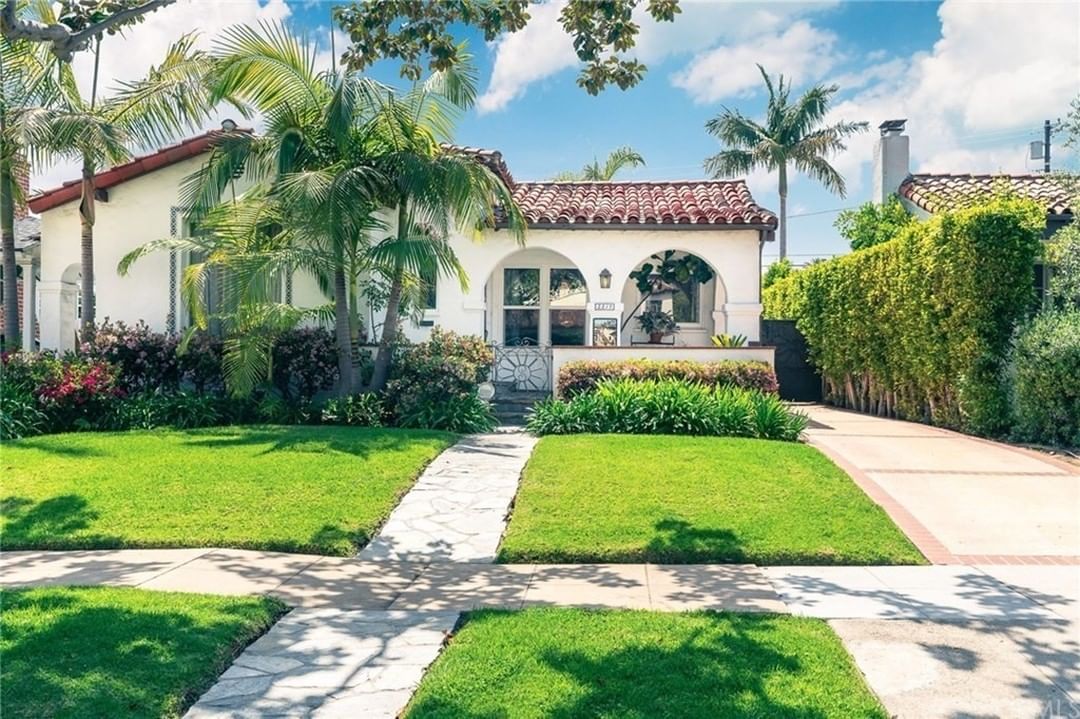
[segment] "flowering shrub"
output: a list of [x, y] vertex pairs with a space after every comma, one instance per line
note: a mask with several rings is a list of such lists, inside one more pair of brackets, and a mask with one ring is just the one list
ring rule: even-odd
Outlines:
[[135, 325], [128, 325], [121, 321], [113, 323], [107, 319], [95, 329], [92, 340], [81, 345], [78, 352], [85, 357], [110, 363], [118, 370], [117, 383], [127, 394], [153, 390], [173, 390], [179, 388], [182, 372], [177, 354], [178, 340], [176, 336], [153, 331], [146, 323], [140, 320]]
[[487, 406], [477, 396], [477, 385], [487, 378], [493, 361], [492, 350], [480, 337], [465, 336], [435, 328], [427, 342], [404, 346], [398, 349], [385, 394], [385, 401], [400, 424], [463, 432], [486, 431], [491, 425], [489, 411], [485, 414], [477, 403]]
[[193, 334], [188, 340], [185, 348], [177, 357], [183, 384], [190, 386], [197, 393], [207, 393], [224, 394], [225, 388], [222, 361], [224, 343], [222, 338], [213, 336], [206, 332], [200, 331]]
[[338, 378], [336, 343], [334, 335], [326, 328], [302, 328], [287, 332], [278, 339], [272, 354], [272, 383], [286, 401], [309, 402], [318, 391], [332, 389]]
[[116, 369], [108, 363], [100, 360], [71, 357], [62, 360], [45, 362], [47, 373], [35, 391], [39, 404], [48, 418], [49, 427], [53, 431], [93, 428], [96, 422], [107, 412], [110, 402], [125, 394], [122, 388], [118, 386]]
[[623, 361], [591, 361], [587, 360], [568, 362], [560, 368], [557, 384], [560, 397], [567, 398], [593, 391], [602, 380], [619, 379], [646, 380], [671, 378], [700, 383], [709, 387], [732, 386], [773, 394], [779, 390], [774, 369], [766, 362], [729, 360], [714, 362], [697, 362], [688, 360], [658, 361], [640, 359]]

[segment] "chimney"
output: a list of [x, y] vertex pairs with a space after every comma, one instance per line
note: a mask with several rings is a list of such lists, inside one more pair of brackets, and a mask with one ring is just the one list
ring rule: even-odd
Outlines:
[[878, 204], [884, 203], [889, 196], [897, 192], [901, 184], [910, 175], [909, 160], [909, 137], [904, 134], [906, 119], [886, 120], [879, 126], [880, 138], [875, 147], [874, 160], [874, 184], [873, 201]]

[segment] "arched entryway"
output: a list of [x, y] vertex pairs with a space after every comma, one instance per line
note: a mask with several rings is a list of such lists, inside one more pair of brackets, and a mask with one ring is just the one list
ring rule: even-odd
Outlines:
[[[621, 345], [664, 344], [675, 346], [710, 346], [712, 335], [726, 332], [721, 311], [726, 301], [726, 293], [718, 271], [702, 258], [684, 250], [668, 249], [655, 253], [637, 264], [624, 281], [621, 299], [624, 310], [621, 329]], [[643, 316], [656, 320], [670, 320], [673, 324], [671, 330], [663, 332], [661, 337], [649, 332], [649, 323], [642, 323]]]
[[485, 288], [486, 306], [485, 331], [496, 351], [494, 381], [512, 383], [517, 390], [546, 391], [551, 389], [551, 346], [584, 346], [589, 342], [588, 326], [589, 308], [588, 287], [582, 272], [565, 256], [549, 249], [536, 247], [519, 250], [504, 258], [492, 271]]

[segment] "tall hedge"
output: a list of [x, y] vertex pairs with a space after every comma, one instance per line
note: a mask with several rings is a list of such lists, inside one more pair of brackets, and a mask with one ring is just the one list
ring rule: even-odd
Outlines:
[[827, 399], [835, 404], [880, 415], [917, 419], [981, 434], [999, 434], [1007, 430], [1009, 413], [1002, 369], [1013, 329], [1032, 307], [1034, 267], [1046, 214], [1035, 202], [1000, 197], [976, 207], [938, 215], [904, 229], [891, 241], [809, 267], [767, 289], [763, 295], [766, 317], [794, 319], [807, 340], [811, 357], [825, 381]]

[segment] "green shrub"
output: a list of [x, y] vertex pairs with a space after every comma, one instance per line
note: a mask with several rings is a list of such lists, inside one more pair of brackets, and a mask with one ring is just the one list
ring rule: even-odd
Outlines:
[[48, 418], [41, 410], [33, 393], [26, 389], [17, 385], [0, 382], [0, 440], [15, 439], [39, 434], [47, 427]]
[[618, 379], [601, 381], [593, 391], [576, 395], [567, 400], [552, 399], [537, 403], [527, 423], [528, 430], [536, 434], [612, 433], [735, 436], [796, 441], [806, 425], [806, 416], [790, 410], [773, 394], [730, 386], [710, 387], [698, 382], [670, 378], [657, 380]]
[[698, 362], [686, 360], [660, 361], [639, 359], [622, 361], [599, 361], [585, 360], [568, 362], [560, 367], [557, 384], [560, 397], [566, 398], [592, 391], [602, 380], [623, 378], [638, 380], [671, 378], [697, 382], [710, 387], [733, 386], [775, 394], [779, 388], [774, 370], [768, 363], [759, 361], [736, 361]]
[[894, 240], [806, 268], [763, 292], [766, 317], [795, 319], [809, 346], [811, 359], [824, 377], [828, 401], [861, 411], [921, 420], [983, 434], [1000, 434], [1008, 429], [1008, 402], [1001, 376], [1013, 329], [1024, 318], [1033, 299], [1033, 269], [1045, 220], [1045, 211], [1033, 202], [1001, 198], [976, 207], [938, 215], [926, 222], [905, 227]]
[[92, 428], [114, 430], [151, 429], [161, 427], [184, 429], [221, 425], [223, 418], [215, 398], [188, 392], [169, 394], [146, 392], [116, 400]]
[[398, 349], [384, 395], [384, 401], [399, 426], [440, 429], [458, 432], [488, 431], [495, 423], [489, 408], [477, 395], [477, 386], [488, 377], [493, 360], [492, 350], [480, 337], [462, 335], [434, 328], [428, 340], [421, 343], [403, 346]]
[[473, 392], [448, 396], [442, 402], [416, 403], [403, 410], [399, 408], [397, 419], [398, 426], [405, 427], [448, 431], [458, 433], [474, 433], [491, 431], [498, 425], [489, 405], [478, 397], [474, 389]]
[[330, 424], [369, 427], [383, 427], [384, 406], [378, 395], [369, 393], [333, 398], [326, 401], [321, 412], [322, 423]]
[[1018, 332], [1012, 350], [1008, 367], [1011, 406], [1015, 422], [1014, 433], [1019, 440], [1047, 444], [1080, 447], [1080, 309], [1041, 313]]

